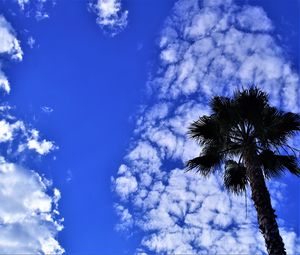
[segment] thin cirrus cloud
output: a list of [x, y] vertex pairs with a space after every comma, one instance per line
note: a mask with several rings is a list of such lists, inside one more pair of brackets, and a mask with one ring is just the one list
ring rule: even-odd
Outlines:
[[[63, 229], [62, 219], [59, 215], [58, 206], [58, 202], [60, 198], [60, 191], [52, 187], [51, 181], [43, 177], [33, 170], [25, 168], [17, 163], [23, 161], [28, 153], [33, 154], [37, 157], [39, 157], [49, 153], [56, 148], [55, 143], [40, 138], [39, 132], [35, 129], [29, 128], [26, 123], [13, 116], [11, 107], [7, 104], [1, 102], [0, 109], [0, 200], [1, 205], [0, 212], [0, 249], [1, 253], [10, 254], [18, 254], [22, 253], [35, 254], [62, 254], [64, 250], [57, 241], [57, 233]], [[21, 61], [23, 53], [15, 32], [10, 24], [4, 17], [0, 15], [0, 64], [3, 58]], [[10, 85], [8, 80], [3, 71], [0, 71], [0, 90], [1, 96], [10, 92]]]
[[[140, 244], [137, 248], [137, 254], [157, 253], [162, 254], [197, 254], [207, 252], [217, 254], [253, 254], [265, 252], [264, 242], [258, 230], [255, 209], [250, 205], [246, 216], [244, 198], [228, 194], [223, 189], [221, 177], [213, 176], [204, 180], [194, 173], [184, 173], [184, 162], [196, 156], [199, 151], [198, 145], [192, 141], [188, 140], [186, 135], [188, 125], [199, 116], [210, 113], [207, 104], [210, 98], [215, 95], [231, 95], [235, 90], [255, 84], [270, 94], [270, 100], [272, 104], [285, 110], [299, 111], [299, 77], [292, 69], [291, 64], [278, 44], [273, 37], [273, 24], [261, 7], [245, 5], [240, 7], [230, 0], [206, 0], [200, 5], [198, 0], [180, 0], [174, 5], [173, 13], [167, 20], [160, 36], [160, 67], [155, 78], [148, 83], [152, 96], [156, 98], [154, 104], [144, 107], [137, 119], [134, 142], [130, 144], [130, 149], [116, 176], [112, 178], [114, 190], [119, 198], [115, 207], [120, 219], [117, 229], [124, 230], [137, 227], [143, 232]], [[279, 223], [288, 254], [295, 254], [300, 252], [299, 238], [293, 230], [286, 228], [282, 218]], [[276, 209], [280, 209], [286, 189], [285, 184], [273, 181], [268, 184], [272, 197], [272, 202]], [[249, 193], [247, 200], [251, 201]]]
[[97, 17], [96, 21], [105, 34], [107, 34], [113, 37], [123, 30], [127, 25], [128, 21], [128, 12], [127, 10], [123, 10], [122, 7], [121, 0], [98, 0], [96, 1], [92, 1], [89, 5], [90, 9], [95, 13], [96, 13]]

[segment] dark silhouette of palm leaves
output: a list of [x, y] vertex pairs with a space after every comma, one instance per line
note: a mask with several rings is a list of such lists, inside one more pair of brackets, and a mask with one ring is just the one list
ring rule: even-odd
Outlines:
[[[188, 161], [187, 166], [188, 170], [195, 169], [204, 176], [211, 174], [223, 164], [225, 165], [224, 176], [224, 185], [230, 191], [239, 194], [245, 191], [248, 181], [244, 159], [244, 154], [248, 149], [249, 145], [255, 145], [260, 165], [266, 178], [276, 177], [282, 174], [287, 170], [291, 173], [300, 176], [300, 170], [297, 163], [297, 158], [293, 154], [295, 150], [286, 144], [289, 138], [293, 136], [296, 132], [300, 130], [300, 118], [298, 114], [287, 112], [283, 112], [269, 105], [267, 94], [255, 87], [250, 88], [250, 89], [235, 93], [233, 98], [221, 97], [214, 97], [210, 104], [212, 112], [211, 116], [203, 116], [191, 124], [189, 130], [190, 137], [198, 142], [202, 148], [201, 154], [197, 157]], [[284, 149], [285, 155], [278, 153]]]

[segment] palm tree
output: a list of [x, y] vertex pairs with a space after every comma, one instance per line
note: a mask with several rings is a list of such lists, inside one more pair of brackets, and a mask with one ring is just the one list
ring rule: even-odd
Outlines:
[[203, 176], [207, 176], [217, 170], [224, 164], [224, 171], [223, 175], [225, 188], [233, 193], [240, 194], [246, 191], [247, 184], [251, 186], [252, 199], [257, 212], [257, 217], [260, 230], [264, 238], [268, 254], [272, 254], [281, 255], [286, 253], [283, 241], [280, 235], [276, 219], [275, 211], [272, 207], [269, 191], [266, 186], [265, 179], [279, 176], [286, 170], [298, 176], [300, 175], [300, 170], [298, 167], [295, 149], [288, 144], [288, 139], [298, 131], [300, 130], [300, 115], [289, 112], [283, 112], [269, 105], [267, 94], [255, 87], [240, 92], [239, 91], [234, 94], [233, 98], [221, 97], [214, 97], [211, 102], [211, 108], [212, 114], [209, 116], [203, 116], [189, 126], [189, 131], [190, 137], [196, 140], [201, 145], [201, 152], [199, 156], [187, 162], [187, 170], [195, 169]]

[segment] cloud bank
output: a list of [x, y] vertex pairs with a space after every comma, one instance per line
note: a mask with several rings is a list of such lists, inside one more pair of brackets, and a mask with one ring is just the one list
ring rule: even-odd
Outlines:
[[128, 11], [127, 10], [123, 10], [121, 4], [121, 0], [98, 0], [95, 2], [93, 2], [89, 5], [92, 11], [96, 13], [97, 17], [96, 21], [97, 23], [106, 34], [108, 34], [113, 37], [114, 36], [124, 29], [127, 25], [128, 21], [127, 19], [128, 15]]
[[[60, 191], [52, 187], [51, 181], [43, 177], [33, 170], [22, 167], [20, 163], [25, 161], [28, 155], [33, 155], [39, 157], [48, 153], [56, 148], [54, 143], [41, 138], [38, 130], [31, 128], [24, 122], [13, 116], [11, 107], [7, 104], [2, 102], [0, 105], [0, 212], [0, 254], [61, 254], [65, 251], [56, 240], [58, 232], [63, 228], [62, 221], [58, 209], [58, 202], [60, 198]], [[22, 60], [23, 54], [20, 44], [16, 37], [16, 33], [6, 19], [0, 15], [0, 68], [3, 64], [3, 60]], [[10, 85], [8, 80], [2, 70], [0, 70], [0, 87], [2, 93], [10, 93]]]
[[[264, 241], [258, 230], [256, 216], [248, 190], [247, 199], [249, 204], [247, 219], [244, 198], [229, 194], [224, 190], [221, 176], [214, 176], [204, 179], [194, 173], [184, 173], [184, 164], [187, 160], [196, 156], [200, 151], [197, 144], [187, 139], [187, 128], [192, 121], [204, 114], [209, 114], [208, 102], [213, 95], [229, 96], [237, 89], [245, 88], [254, 84], [270, 94], [270, 103], [282, 109], [292, 111], [299, 111], [299, 77], [292, 69], [290, 61], [285, 55], [273, 34], [273, 24], [261, 7], [248, 5], [240, 6], [229, 0], [211, 0], [207, 1], [181, 0], [174, 5], [173, 13], [167, 20], [160, 38], [160, 58], [161, 64], [155, 77], [148, 84], [155, 102], [145, 106], [138, 116], [134, 137], [124, 161], [113, 181], [114, 192], [119, 196], [115, 207], [120, 219], [118, 229], [128, 230], [137, 227], [141, 230], [142, 237], [137, 254], [157, 253], [162, 254], [198, 254], [202, 253], [225, 254], [250, 254], [265, 253]], [[284, 221], [280, 219], [279, 224], [288, 254], [300, 253], [299, 239], [293, 230], [285, 228]], [[285, 193], [285, 184], [273, 181], [268, 184], [272, 197], [272, 202], [276, 209], [280, 209], [282, 199]]]

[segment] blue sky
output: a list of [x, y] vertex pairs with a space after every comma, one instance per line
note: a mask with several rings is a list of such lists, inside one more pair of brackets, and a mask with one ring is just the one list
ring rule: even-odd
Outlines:
[[[58, 253], [73, 254], [132, 254], [197, 253], [210, 251], [216, 253], [264, 253], [263, 241], [257, 229], [255, 212], [249, 204], [249, 218], [245, 219], [244, 198], [231, 196], [224, 191], [218, 176], [203, 181], [199, 176], [184, 173], [184, 163], [200, 149], [186, 138], [186, 128], [190, 122], [208, 111], [207, 102], [212, 95], [230, 95], [235, 89], [255, 83], [270, 94], [271, 103], [283, 109], [299, 112], [299, 0], [272, 2], [268, 0], [252, 1], [225, 1], [169, 0], [79, 1], [1, 0], [0, 5], [0, 64], [1, 110], [0, 134], [1, 152], [0, 168], [2, 179], [0, 200], [6, 204], [0, 215], [0, 252]], [[269, 184], [274, 204], [280, 218], [279, 222], [288, 250], [292, 253], [300, 253], [299, 204], [299, 180], [288, 175]], [[13, 185], [18, 192], [5, 193], [10, 184], [10, 178], [17, 180]]]

